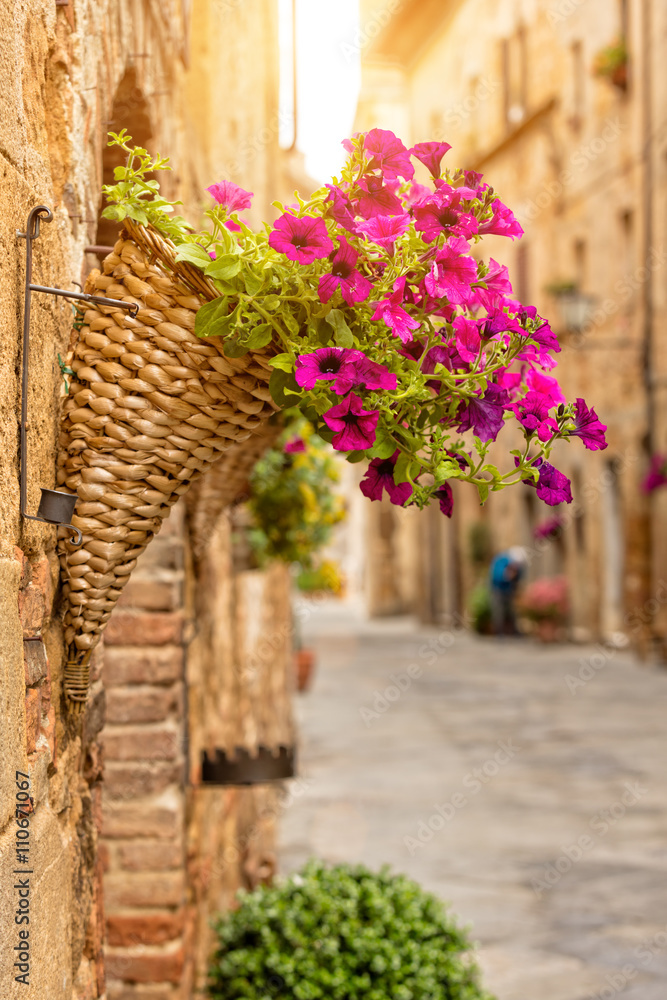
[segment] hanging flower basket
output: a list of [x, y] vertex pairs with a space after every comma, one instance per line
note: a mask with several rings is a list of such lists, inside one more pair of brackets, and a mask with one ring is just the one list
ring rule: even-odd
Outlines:
[[[71, 656], [65, 683], [71, 699], [84, 699], [86, 663], [137, 560], [171, 507], [218, 457], [258, 430], [276, 408], [298, 407], [320, 435], [351, 462], [370, 461], [360, 489], [372, 501], [387, 496], [397, 506], [436, 504], [451, 517], [454, 479], [474, 485], [483, 504], [490, 492], [516, 485], [532, 488], [547, 505], [572, 502], [570, 482], [549, 460], [554, 443], [578, 436], [591, 451], [606, 448], [605, 428], [582, 398], [569, 404], [551, 371], [561, 347], [545, 319], [513, 297], [507, 267], [472, 253], [486, 234], [520, 238], [522, 227], [479, 173], [442, 168], [449, 144], [425, 141], [408, 150], [393, 133], [376, 128], [345, 143], [350, 157], [339, 178], [284, 210], [274, 224], [254, 233], [238, 214], [250, 206], [251, 194], [226, 180], [208, 188], [216, 204], [206, 213], [207, 229], [194, 233], [160, 195], [153, 173], [165, 167], [121, 133], [110, 140], [128, 153], [127, 165], [116, 169], [115, 184], [107, 187], [107, 216], [124, 224], [120, 240], [89, 286], [109, 296], [137, 301], [141, 307], [135, 319], [103, 306], [85, 312], [69, 365], [75, 373], [63, 420], [60, 484], [80, 497], [73, 523], [85, 534], [81, 550], [62, 545], [66, 636]], [[416, 164], [430, 180], [428, 185], [415, 181]], [[507, 424], [506, 447], [495, 443]]]
[[195, 267], [175, 260], [173, 243], [156, 232], [128, 220], [112, 254], [104, 260], [102, 273], [92, 272], [86, 290], [140, 303], [136, 319], [110, 307], [96, 306], [86, 309], [68, 364], [74, 372], [62, 419], [58, 484], [79, 497], [73, 522], [84, 535], [79, 549], [61, 541], [65, 638], [69, 650], [64, 684], [69, 698], [80, 705], [87, 698], [89, 658], [138, 559], [177, 500], [226, 452], [234, 460], [234, 453], [276, 410], [267, 387], [271, 370], [262, 350], [234, 359], [225, 357], [219, 337], [203, 341], [194, 334], [195, 315], [203, 302], [216, 298], [217, 290]]

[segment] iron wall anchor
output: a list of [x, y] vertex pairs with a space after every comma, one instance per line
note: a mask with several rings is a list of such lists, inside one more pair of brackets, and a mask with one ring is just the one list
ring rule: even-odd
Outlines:
[[40, 502], [36, 516], [27, 513], [27, 422], [29, 367], [29, 350], [31, 295], [32, 291], [111, 306], [129, 311], [135, 317], [139, 308], [138, 304], [57, 288], [32, 284], [32, 243], [40, 234], [40, 221], [51, 222], [53, 217], [51, 210], [43, 205], [38, 205], [29, 212], [25, 233], [17, 232], [17, 236], [26, 240], [26, 269], [23, 330], [22, 383], [20, 437], [20, 511], [22, 518], [67, 527], [74, 533], [73, 545], [78, 546], [82, 541], [82, 532], [71, 523], [77, 498], [76, 494], [70, 494], [59, 491], [42, 488]]

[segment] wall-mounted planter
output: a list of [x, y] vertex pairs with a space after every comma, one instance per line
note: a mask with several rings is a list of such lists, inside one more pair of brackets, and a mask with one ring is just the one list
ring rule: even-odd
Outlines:
[[218, 460], [260, 429], [275, 411], [268, 388], [271, 370], [262, 351], [236, 359], [225, 358], [219, 338], [201, 339], [194, 335], [195, 314], [201, 304], [218, 296], [215, 286], [190, 264], [176, 262], [171, 242], [135, 223], [127, 222], [113, 252], [104, 260], [102, 273], [92, 272], [85, 290], [140, 305], [134, 319], [121, 309], [92, 303], [85, 311], [68, 362], [74, 374], [62, 417], [58, 485], [79, 497], [72, 523], [84, 536], [79, 549], [63, 540], [60, 547], [64, 602], [64, 627], [69, 656], [64, 685], [71, 700], [79, 705], [86, 700], [88, 662], [137, 559], [159, 529], [171, 506]]

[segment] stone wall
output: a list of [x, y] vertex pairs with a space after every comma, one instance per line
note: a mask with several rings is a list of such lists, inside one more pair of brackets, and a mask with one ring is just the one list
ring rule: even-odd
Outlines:
[[[182, 197], [194, 218], [205, 200], [203, 188], [233, 167], [233, 177], [256, 194], [252, 219], [267, 217], [285, 166], [278, 147], [276, 3], [272, 0], [248, 0], [242, 4], [205, 0], [6, 0], [0, 7], [0, 590], [0, 937], [0, 994], [4, 997], [92, 998], [104, 995], [102, 894], [96, 844], [102, 820], [102, 760], [99, 738], [105, 702], [101, 657], [95, 661], [91, 699], [82, 719], [66, 713], [62, 695], [63, 654], [54, 553], [56, 529], [19, 518], [18, 427], [25, 244], [16, 237], [33, 206], [46, 203], [55, 214], [34, 245], [33, 281], [72, 289], [99, 260], [89, 248], [113, 239], [114, 233], [100, 217], [102, 183], [109, 178], [115, 161], [105, 145], [107, 130], [127, 127], [135, 139], [171, 158], [176, 170], [166, 178], [165, 193]], [[122, 983], [133, 959], [127, 935], [143, 933], [121, 919], [134, 914], [143, 919], [140, 887], [158, 880], [173, 922], [150, 932], [158, 938], [145, 946], [144, 966], [170, 955], [166, 983], [187, 972], [178, 920], [186, 921], [185, 874], [174, 862], [183, 858], [187, 837], [175, 820], [186, 813], [181, 781], [179, 799], [174, 790], [187, 753], [181, 740], [183, 719], [185, 616], [180, 596], [182, 566], [157, 564], [151, 581], [144, 580], [141, 608], [121, 607], [109, 633], [107, 669], [109, 685], [109, 799], [118, 796], [107, 827], [107, 864], [136, 873], [136, 894], [130, 899], [121, 887], [107, 899], [114, 936], [109, 952], [111, 980]], [[36, 511], [40, 487], [53, 488], [62, 382], [57, 356], [66, 354], [73, 310], [64, 300], [33, 294], [30, 365], [28, 510]], [[30, 774], [31, 952], [29, 987], [14, 979], [15, 912], [19, 889], [11, 889], [16, 835], [16, 770]], [[124, 798], [128, 782], [161, 802], [156, 815]], [[131, 676], [121, 650], [133, 649]], [[176, 542], [165, 542], [174, 553], [183, 540], [174, 526]], [[148, 987], [143, 994], [158, 999], [160, 992]]]

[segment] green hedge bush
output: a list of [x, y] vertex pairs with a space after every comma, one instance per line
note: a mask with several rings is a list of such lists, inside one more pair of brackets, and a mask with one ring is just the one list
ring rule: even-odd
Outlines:
[[479, 985], [478, 971], [469, 954], [470, 944], [465, 932], [459, 929], [440, 901], [403, 875], [392, 875], [386, 867], [376, 874], [362, 866], [338, 865], [330, 868], [317, 861], [310, 861], [300, 873], [275, 886], [263, 887], [241, 897], [240, 908], [217, 922], [218, 946], [210, 968], [209, 995], [216, 1000], [443, 1000], [493, 1000]]

